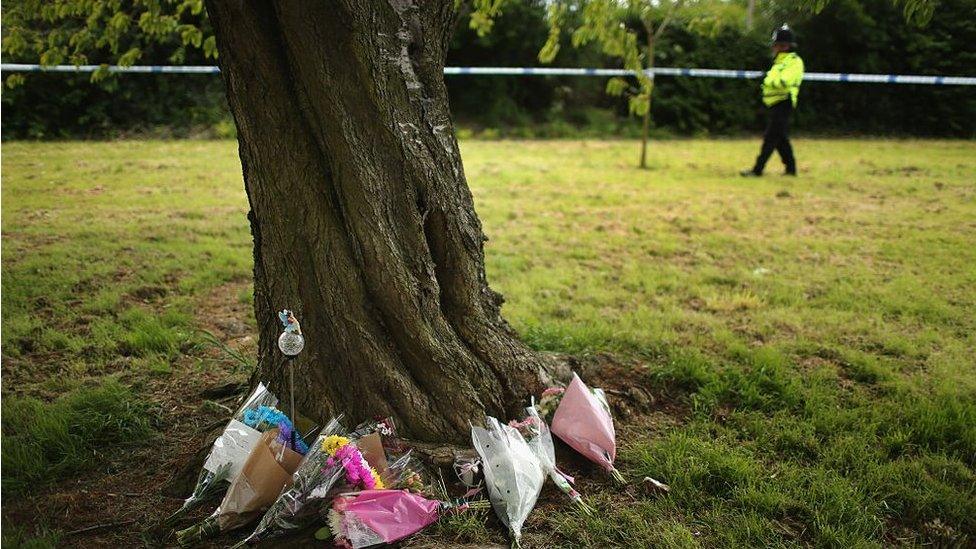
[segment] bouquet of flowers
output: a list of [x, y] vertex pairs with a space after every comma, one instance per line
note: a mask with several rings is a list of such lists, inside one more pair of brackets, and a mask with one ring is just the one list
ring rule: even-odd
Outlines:
[[177, 532], [177, 542], [181, 545], [192, 544], [241, 526], [260, 516], [293, 481], [292, 476], [297, 469], [302, 459], [302, 455], [292, 449], [290, 443], [282, 441], [281, 430], [277, 427], [263, 434], [243, 465], [239, 475], [235, 478], [218, 508], [212, 515], [196, 525]]
[[328, 515], [329, 529], [339, 547], [356, 549], [395, 542], [415, 534], [449, 512], [456, 512], [471, 508], [486, 508], [486, 501], [470, 502], [459, 500], [452, 502], [429, 499], [406, 490], [391, 490], [366, 490], [351, 494], [344, 494], [334, 499]]
[[322, 430], [305, 455], [294, 474], [292, 485], [289, 489], [281, 493], [262, 518], [253, 533], [241, 542], [239, 546], [270, 538], [303, 527], [305, 523], [317, 510], [314, 503], [322, 501], [323, 498], [340, 479], [344, 472], [340, 467], [327, 467], [326, 463], [330, 456], [324, 450], [324, 440], [342, 433], [341, 416], [331, 420]]
[[254, 532], [239, 545], [257, 542], [303, 527], [314, 517], [321, 504], [330, 500], [339, 490], [374, 489], [383, 489], [385, 485], [381, 473], [367, 460], [366, 453], [360, 447], [368, 436], [356, 440], [337, 434], [340, 430], [338, 420], [332, 420], [313, 443], [308, 453], [295, 472], [292, 486], [277, 498], [262, 518]]
[[521, 527], [534, 506], [545, 480], [545, 470], [538, 458], [517, 429], [499, 423], [494, 417], [486, 417], [486, 428], [472, 427], [472, 438], [474, 446], [482, 461], [485, 480], [491, 503], [501, 521], [508, 527], [515, 547], [520, 545]]
[[194, 508], [211, 498], [219, 496], [239, 474], [245, 461], [261, 437], [261, 430], [257, 429], [254, 424], [247, 424], [245, 419], [259, 408], [277, 405], [278, 399], [261, 382], [242, 404], [225, 427], [221, 435], [214, 441], [192, 494], [184, 502], [181, 508], [164, 520], [164, 524], [172, 525]]
[[614, 466], [616, 452], [615, 433], [612, 418], [605, 394], [601, 389], [589, 389], [575, 373], [570, 383], [565, 389], [555, 388], [547, 389], [539, 406], [554, 410], [551, 423], [551, 432], [555, 434], [580, 454], [605, 468], [617, 482], [623, 483], [624, 479]]
[[526, 407], [526, 417], [520, 421], [513, 420], [508, 424], [519, 431], [539, 461], [543, 468], [559, 489], [563, 492], [586, 514], [592, 515], [593, 509], [584, 502], [581, 495], [572, 485], [575, 479], [559, 470], [556, 464], [554, 445], [549, 428], [540, 416], [533, 402], [532, 406]]
[[430, 492], [424, 480], [424, 471], [411, 456], [412, 451], [396, 434], [396, 427], [391, 417], [362, 423], [350, 434], [366, 460], [380, 475], [381, 480], [387, 489], [406, 489], [416, 492]]

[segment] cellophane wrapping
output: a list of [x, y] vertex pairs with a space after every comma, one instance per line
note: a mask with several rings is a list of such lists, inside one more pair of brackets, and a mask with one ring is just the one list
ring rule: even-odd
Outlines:
[[312, 444], [294, 474], [292, 486], [279, 496], [264, 515], [254, 531], [245, 541], [251, 543], [285, 534], [306, 526], [314, 520], [321, 505], [327, 502], [327, 496], [335, 485], [341, 481], [344, 473], [341, 467], [328, 468], [325, 463], [329, 456], [324, 452], [322, 442], [326, 437], [342, 433], [341, 416], [329, 421]]
[[500, 423], [494, 417], [487, 417], [485, 427], [472, 427], [472, 440], [475, 448], [482, 460], [486, 486], [492, 506], [499, 518], [509, 529], [516, 544], [521, 537], [521, 528], [535, 504], [544, 482], [546, 474], [543, 466], [534, 452], [517, 429]]
[[292, 485], [294, 473], [304, 457], [277, 440], [279, 430], [275, 428], [263, 434], [241, 469], [240, 473], [231, 484], [216, 511], [208, 518], [195, 525], [176, 533], [177, 542], [181, 545], [191, 545], [219, 534], [242, 526], [261, 517], [283, 491], [288, 489]]
[[340, 496], [333, 502], [333, 506], [329, 513], [329, 525], [338, 543], [350, 545], [355, 549], [398, 541], [418, 532], [437, 520], [445, 504], [405, 490], [365, 490], [358, 493]]
[[240, 472], [244, 463], [261, 437], [261, 432], [243, 423], [245, 412], [249, 410], [255, 410], [262, 405], [275, 406], [279, 400], [263, 383], [259, 383], [252, 393], [246, 398], [212, 445], [193, 491], [179, 510], [168, 518], [165, 522], [174, 523], [187, 512], [208, 499], [221, 495]]
[[615, 433], [610, 409], [603, 391], [599, 389], [590, 390], [575, 373], [565, 391], [552, 418], [551, 431], [558, 436], [571, 447], [585, 457], [602, 466], [618, 480], [623, 481], [613, 464], [616, 454]]
[[583, 502], [582, 497], [576, 489], [572, 486], [573, 478], [559, 470], [556, 463], [554, 444], [549, 427], [539, 414], [534, 404], [526, 408], [526, 415], [521, 421], [512, 423], [520, 430], [528, 445], [538, 459], [544, 471], [560, 490], [566, 494], [572, 501], [584, 511], [589, 513], [593, 510]]

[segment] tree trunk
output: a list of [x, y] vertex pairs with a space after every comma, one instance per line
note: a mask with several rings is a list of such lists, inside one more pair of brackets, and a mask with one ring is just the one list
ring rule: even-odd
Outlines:
[[318, 420], [343, 412], [352, 421], [392, 415], [405, 435], [427, 441], [457, 441], [467, 437], [469, 420], [479, 422], [485, 413], [509, 418], [542, 385], [547, 360], [523, 347], [500, 315], [501, 296], [488, 287], [485, 275], [482, 229], [464, 175], [443, 81], [445, 56], [454, 22], [454, 0], [414, 2], [409, 0], [293, 2], [250, 2], [239, 0], [207, 0], [207, 9], [217, 37], [220, 65], [237, 130], [254, 245], [255, 312], [260, 331], [259, 375], [287, 400], [287, 374], [275, 343], [281, 328], [275, 311], [292, 308], [301, 323], [307, 346], [295, 361], [297, 410]]

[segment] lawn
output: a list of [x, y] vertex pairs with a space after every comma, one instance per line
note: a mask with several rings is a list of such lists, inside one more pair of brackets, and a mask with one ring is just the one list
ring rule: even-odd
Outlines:
[[[619, 465], [635, 486], [615, 490], [595, 471], [573, 462], [596, 516], [584, 517], [554, 503], [529, 517], [527, 546], [752, 546], [791, 545], [976, 544], [976, 142], [804, 139], [796, 142], [802, 175], [795, 179], [772, 175], [755, 181], [734, 176], [750, 163], [760, 144], [752, 140], [677, 140], [652, 143], [649, 171], [634, 169], [637, 147], [632, 141], [464, 141], [465, 168], [487, 236], [488, 280], [507, 298], [503, 313], [533, 348], [622, 363], [654, 399], [648, 409], [621, 421]], [[250, 308], [251, 243], [235, 143], [227, 141], [124, 141], [103, 143], [4, 143], [2, 197], [3, 543], [8, 544], [139, 544], [141, 530], [180, 502], [161, 493], [162, 486], [203, 441], [208, 427], [226, 417], [229, 400], [207, 389], [245, 382], [249, 370], [215, 350], [204, 330], [246, 356], [253, 356], [255, 330]], [[502, 531], [475, 514], [439, 525], [432, 543], [504, 543]], [[647, 475], [671, 485], [667, 495], [645, 494], [637, 485]]]

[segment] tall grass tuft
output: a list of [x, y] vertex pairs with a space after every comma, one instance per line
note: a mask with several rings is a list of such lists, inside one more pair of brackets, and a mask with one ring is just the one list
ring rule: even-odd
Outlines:
[[2, 487], [6, 493], [21, 493], [48, 482], [91, 467], [98, 462], [98, 455], [109, 450], [138, 444], [153, 433], [147, 406], [127, 388], [114, 379], [108, 379], [97, 387], [76, 389], [52, 402], [46, 402], [33, 398], [10, 397], [3, 399]]

